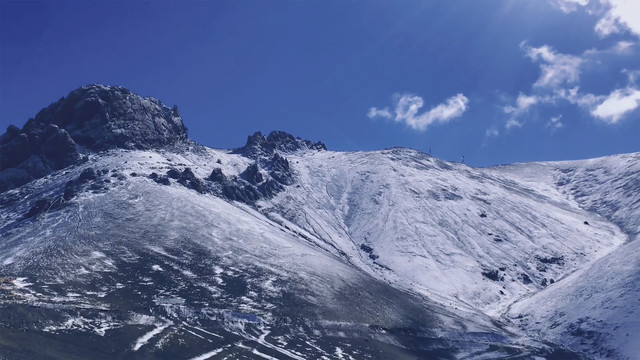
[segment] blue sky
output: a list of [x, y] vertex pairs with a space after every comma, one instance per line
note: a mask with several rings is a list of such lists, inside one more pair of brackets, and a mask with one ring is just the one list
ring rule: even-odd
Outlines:
[[243, 145], [247, 135], [257, 131], [284, 130], [301, 137], [325, 142], [330, 150], [372, 150], [395, 146], [411, 147], [456, 162], [464, 155], [467, 164], [481, 166], [522, 161], [576, 159], [640, 150], [640, 15], [639, 0], [500, 0], [358, 1], [76, 2], [68, 1], [26, 2], [0, 1], [0, 126], [21, 125], [41, 109], [79, 86], [91, 83], [125, 86], [138, 94], [158, 98], [170, 107], [176, 103], [193, 139], [210, 147], [231, 148]]

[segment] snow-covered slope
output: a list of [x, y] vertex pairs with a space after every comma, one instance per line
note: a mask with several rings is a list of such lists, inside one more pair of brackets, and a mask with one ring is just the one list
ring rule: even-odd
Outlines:
[[[371, 152], [331, 152], [321, 143], [296, 138], [283, 132], [250, 135], [245, 146], [234, 150], [214, 150], [189, 142], [176, 107], [172, 110], [153, 99], [142, 99], [124, 89], [93, 85], [79, 89], [43, 111], [23, 129], [10, 128], [0, 142], [0, 358], [154, 358], [413, 359], [527, 359], [640, 358], [639, 283], [640, 182], [640, 153], [577, 161], [520, 164], [474, 169], [463, 164], [446, 162], [417, 151], [397, 148]], [[89, 141], [83, 130], [108, 134]], [[50, 152], [59, 145], [64, 152]]]
[[401, 287], [465, 309], [478, 309], [490, 315], [498, 315], [516, 299], [540, 290], [586, 264], [604, 255], [624, 242], [627, 236], [606, 219], [582, 209], [558, 190], [547, 184], [536, 186], [526, 183], [516, 176], [509, 177], [493, 170], [474, 169], [461, 164], [446, 163], [413, 150], [393, 149], [367, 153], [346, 153], [324, 152], [291, 157], [299, 176], [299, 186], [280, 194], [264, 208], [264, 212], [274, 211], [333, 247], [350, 262], [375, 276], [381, 277]]
[[547, 186], [553, 192], [556, 188], [567, 198], [577, 203], [584, 209], [603, 216], [620, 226], [624, 231], [632, 236], [640, 234], [640, 177], [640, 153], [632, 153], [585, 160], [507, 165], [494, 168], [496, 172], [521, 179], [532, 186]]
[[543, 338], [589, 353], [597, 358], [635, 359], [640, 357], [640, 342], [637, 334], [640, 327], [640, 244], [638, 237], [640, 230], [640, 153], [634, 153], [580, 161], [509, 165], [495, 169], [523, 179], [532, 184], [553, 184], [569, 199], [575, 200], [581, 207], [610, 219], [628, 233], [628, 241], [594, 263], [584, 267], [561, 282], [512, 306], [508, 315], [528, 331], [535, 331]]
[[[269, 201], [258, 203], [256, 208], [192, 190], [176, 182], [163, 186], [148, 176], [188, 165], [197, 176], [204, 176], [213, 163], [224, 168], [226, 175], [239, 174], [248, 161], [239, 154], [197, 147], [178, 154], [161, 151], [113, 151], [92, 156], [83, 164], [2, 194], [2, 241], [0, 245], [0, 271], [15, 280], [3, 287], [2, 306], [24, 318], [2, 319], [3, 328], [22, 327], [43, 337], [48, 346], [56, 345], [49, 336], [100, 336], [106, 352], [115, 351], [127, 357], [163, 355], [175, 351], [173, 341], [191, 344], [184, 358], [215, 352], [236, 358], [257, 352], [283, 358], [332, 358], [338, 352], [347, 358], [376, 358], [435, 355], [464, 357], [473, 354], [485, 356], [540, 354], [550, 351], [544, 344], [518, 338], [482, 313], [468, 314], [384, 282], [383, 278], [362, 271], [340, 255], [327, 250], [322, 240], [290, 223], [275, 221], [259, 212]], [[89, 169], [96, 169], [97, 178], [62, 208], [52, 207], [33, 218], [23, 218], [37, 198], [59, 199], [68, 182], [78, 178]], [[15, 356], [42, 356], [38, 352], [12, 353], [12, 346], [1, 350]], [[42, 319], [32, 320], [32, 308], [45, 313]], [[23, 340], [0, 332], [0, 336], [20, 344]], [[94, 352], [91, 357], [106, 358], [105, 352]], [[88, 341], [72, 337], [67, 342]], [[133, 334], [123, 340], [121, 332]]]
[[640, 241], [633, 241], [619, 247], [610, 254], [539, 293], [512, 306], [508, 315], [526, 331], [569, 348], [585, 352], [596, 358], [637, 359], [640, 354], [640, 343], [637, 332], [640, 328]]

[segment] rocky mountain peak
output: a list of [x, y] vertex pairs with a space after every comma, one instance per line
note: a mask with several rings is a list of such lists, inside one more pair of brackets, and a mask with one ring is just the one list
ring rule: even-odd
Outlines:
[[6, 133], [0, 136], [0, 192], [20, 185], [77, 162], [83, 152], [108, 150], [116, 148], [133, 149], [149, 149], [169, 146], [187, 140], [187, 130], [178, 114], [177, 106], [170, 108], [153, 98], [143, 98], [122, 87], [91, 84], [77, 89], [42, 110], [33, 118], [29, 119], [22, 129], [12, 125], [8, 127]]
[[53, 124], [67, 131], [76, 144], [96, 151], [116, 148], [141, 149], [155, 148], [173, 144], [187, 139], [187, 130], [178, 114], [177, 107], [169, 108], [156, 99], [148, 97], [143, 98], [122, 87], [98, 85], [93, 84], [79, 88], [39, 112], [34, 119], [30, 119], [22, 130], [35, 141], [48, 125]]
[[276, 152], [285, 153], [290, 153], [302, 150], [326, 150], [326, 146], [321, 142], [313, 142], [309, 140], [300, 138], [283, 131], [273, 131], [266, 137], [259, 131], [248, 137], [245, 146], [236, 150], [236, 152], [248, 157], [253, 158], [264, 156], [273, 156]]

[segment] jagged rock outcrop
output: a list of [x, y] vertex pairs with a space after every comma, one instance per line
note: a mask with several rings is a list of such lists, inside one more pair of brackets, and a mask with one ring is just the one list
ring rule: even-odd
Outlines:
[[187, 130], [178, 114], [177, 106], [172, 109], [153, 98], [143, 98], [122, 87], [112, 87], [100, 85], [89, 85], [80, 88], [40, 111], [34, 118], [28, 120], [21, 130], [12, 124], [0, 138], [0, 192], [19, 186], [80, 161], [83, 153], [117, 148], [132, 149], [149, 149], [169, 146], [187, 140]]
[[[259, 195], [269, 198], [275, 196], [279, 192], [284, 190], [284, 186], [291, 185], [295, 182], [294, 175], [290, 167], [289, 161], [281, 154], [288, 154], [299, 151], [308, 150], [314, 150], [319, 151], [326, 150], [326, 146], [321, 142], [314, 143], [309, 140], [302, 139], [282, 131], [273, 131], [267, 137], [263, 136], [261, 132], [257, 132], [249, 136], [244, 147], [238, 148], [234, 152], [256, 160], [240, 176], [241, 179], [254, 186]], [[215, 169], [210, 178], [211, 180], [220, 178], [221, 174], [215, 173]], [[262, 168], [268, 175], [263, 175]]]
[[[207, 179], [213, 184], [214, 192], [230, 200], [245, 202], [250, 205], [262, 198], [272, 198], [278, 193], [284, 190], [286, 185], [291, 185], [295, 182], [294, 175], [292, 171], [288, 160], [277, 152], [275, 152], [272, 157], [260, 157], [237, 176], [227, 177], [220, 168], [214, 168]], [[253, 138], [256, 142], [252, 144], [266, 144], [266, 138], [258, 136]]]
[[292, 174], [289, 162], [286, 158], [277, 153], [275, 153], [268, 163], [269, 171], [270, 176], [274, 178], [278, 182], [284, 185], [289, 185], [293, 184], [293, 174]]
[[214, 168], [211, 173], [207, 180], [210, 180], [222, 184], [227, 182], [228, 181], [226, 176], [222, 171], [222, 169], [218, 168]]
[[302, 139], [282, 131], [273, 131], [265, 138], [261, 132], [257, 132], [247, 138], [246, 145], [234, 151], [250, 158], [258, 158], [262, 156], [269, 157], [273, 156], [276, 152], [287, 153], [303, 150], [326, 150], [326, 146], [321, 142], [314, 143], [310, 140]]
[[202, 194], [205, 194], [206, 190], [204, 183], [200, 179], [196, 177], [192, 170], [189, 168], [185, 168], [181, 174], [180, 172], [180, 176], [178, 180], [179, 183], [186, 187], [194, 190]]
[[285, 189], [283, 185], [273, 179], [269, 179], [263, 183], [258, 187], [258, 191], [266, 197], [269, 198], [274, 197], [276, 194]]
[[240, 174], [240, 177], [248, 182], [253, 185], [257, 185], [263, 182], [264, 178], [257, 163], [253, 163], [246, 168], [244, 172]]

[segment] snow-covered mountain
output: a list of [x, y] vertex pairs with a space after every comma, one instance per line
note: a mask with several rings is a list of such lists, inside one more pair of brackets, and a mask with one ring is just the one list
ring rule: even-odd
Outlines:
[[91, 85], [79, 89], [43, 110], [21, 129], [10, 127], [0, 139], [0, 357], [22, 358], [347, 359], [541, 359], [639, 359], [640, 261], [637, 237], [640, 232], [640, 153], [581, 161], [519, 164], [489, 168], [472, 168], [463, 164], [446, 162], [414, 150], [397, 148], [371, 152], [332, 152], [322, 144], [278, 132], [250, 135], [243, 147], [228, 150], [212, 149], [191, 142], [178, 112], [151, 98], [142, 98], [123, 88]]

